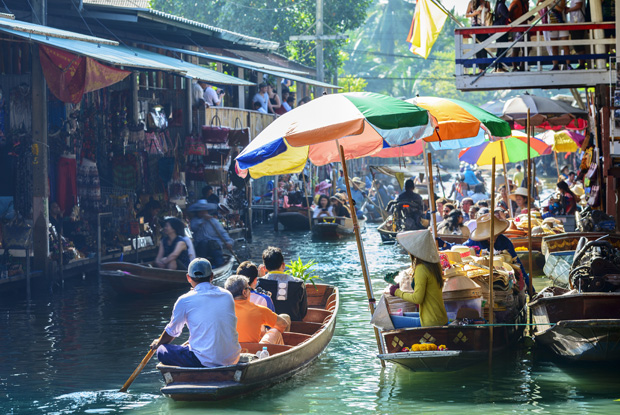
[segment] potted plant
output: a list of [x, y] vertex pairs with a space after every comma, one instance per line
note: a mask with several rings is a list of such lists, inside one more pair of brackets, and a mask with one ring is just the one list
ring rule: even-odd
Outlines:
[[316, 261], [312, 260], [305, 264], [303, 262], [300, 257], [295, 261], [291, 261], [291, 263], [286, 265], [288, 272], [291, 276], [296, 277], [302, 279], [306, 283], [311, 282], [316, 289], [315, 280], [322, 280], [316, 275], [312, 275], [311, 268], [316, 265]]

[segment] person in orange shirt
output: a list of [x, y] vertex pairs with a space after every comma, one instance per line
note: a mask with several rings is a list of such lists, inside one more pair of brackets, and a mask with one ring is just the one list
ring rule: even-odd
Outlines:
[[[250, 301], [250, 297], [251, 291], [248, 278], [241, 275], [232, 275], [227, 280], [225, 284], [225, 289], [231, 293], [235, 301], [235, 313], [237, 317], [237, 330], [239, 337], [239, 342], [284, 344], [282, 334], [287, 331], [290, 325], [290, 317], [285, 314], [278, 315], [266, 307], [257, 305]], [[272, 327], [268, 330], [264, 331], [263, 326]]]

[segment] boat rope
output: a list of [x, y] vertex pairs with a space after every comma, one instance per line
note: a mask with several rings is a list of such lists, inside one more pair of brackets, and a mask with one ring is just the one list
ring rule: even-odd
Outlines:
[[470, 326], [479, 327], [500, 327], [515, 326], [513, 327], [522, 326], [543, 326], [541, 325], [554, 326], [558, 324], [556, 323], [546, 323], [542, 324], [530, 323], [501, 323], [485, 324], [481, 324], [473, 323], [471, 324], [467, 324], [460, 327], [464, 327]]

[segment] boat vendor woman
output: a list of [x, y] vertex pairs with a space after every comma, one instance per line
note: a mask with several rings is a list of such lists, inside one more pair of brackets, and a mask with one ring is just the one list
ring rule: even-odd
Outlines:
[[[482, 250], [489, 250], [489, 240], [491, 233], [491, 217], [494, 221], [494, 247], [495, 251], [507, 251], [515, 262], [519, 265], [523, 278], [518, 280], [519, 288], [519, 298], [524, 304], [525, 298], [525, 287], [529, 287], [529, 277], [525, 270], [523, 265], [517, 255], [513, 244], [510, 239], [502, 234], [509, 226], [509, 222], [490, 214], [480, 215], [476, 221], [476, 228], [473, 232], [468, 240], [461, 245], [472, 247], [476, 247]], [[437, 238], [439, 249], [450, 249], [454, 244], [449, 243]]]
[[515, 216], [522, 213], [524, 209], [527, 214], [528, 204], [528, 192], [527, 188], [519, 187], [513, 193], [509, 195], [509, 198], [517, 204], [517, 207], [515, 211]]
[[337, 193], [338, 194], [332, 195], [330, 199], [332, 203], [333, 215], [337, 217], [345, 217], [350, 218], [351, 214], [349, 210], [345, 205], [344, 199], [341, 195]]
[[313, 212], [313, 217], [316, 218], [322, 216], [330, 216], [328, 217], [334, 216], [332, 206], [331, 207], [329, 197], [323, 194], [320, 194], [317, 205]]
[[577, 209], [577, 203], [576, 205], [577, 196], [571, 190], [568, 185], [564, 180], [560, 180], [557, 184], [557, 187], [560, 192], [562, 196], [562, 202], [561, 204], [565, 215], [573, 215]]
[[448, 323], [448, 319], [442, 295], [443, 279], [443, 274], [438, 253], [430, 230], [400, 232], [397, 236], [398, 241], [410, 254], [413, 262], [414, 276], [414, 293], [400, 291], [399, 285], [393, 285], [390, 289], [390, 294], [401, 298], [406, 301], [419, 304], [420, 325], [424, 327], [433, 326], [442, 326]]
[[185, 226], [181, 220], [175, 217], [171, 217], [165, 220], [163, 230], [164, 236], [161, 241], [158, 253], [155, 262], [158, 267], [173, 270], [187, 270], [190, 261], [187, 244], [183, 241], [184, 230]]

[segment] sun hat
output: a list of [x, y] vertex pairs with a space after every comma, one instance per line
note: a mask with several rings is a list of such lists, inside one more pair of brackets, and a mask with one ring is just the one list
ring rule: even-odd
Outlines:
[[364, 190], [366, 186], [366, 185], [364, 181], [358, 177], [354, 177], [351, 181], [352, 182], [361, 190]]
[[469, 238], [475, 241], [482, 241], [490, 238], [491, 234], [491, 218], [494, 222], [494, 237], [504, 232], [509, 226], [508, 221], [495, 217], [495, 215], [487, 214], [477, 217], [476, 222], [477, 226]]
[[466, 276], [466, 273], [459, 267], [451, 267], [449, 268], [444, 270], [444, 274], [445, 278], [451, 278], [461, 276]]
[[330, 200], [334, 199], [338, 201], [343, 204], [345, 203], [344, 198], [338, 192], [330, 197]]
[[435, 241], [430, 231], [428, 230], [419, 230], [415, 231], [410, 231], [402, 232], [397, 234], [397, 239], [404, 249], [408, 251], [413, 256], [429, 263], [439, 263], [440, 260]]
[[188, 267], [188, 274], [191, 278], [196, 279], [202, 279], [210, 277], [213, 273], [211, 263], [207, 259], [203, 258], [197, 258], [191, 261]]
[[528, 197], [528, 193], [527, 188], [522, 187], [518, 187], [515, 191], [510, 194], [509, 197], [511, 200], [516, 201], [516, 196], [519, 195], [527, 198]]

